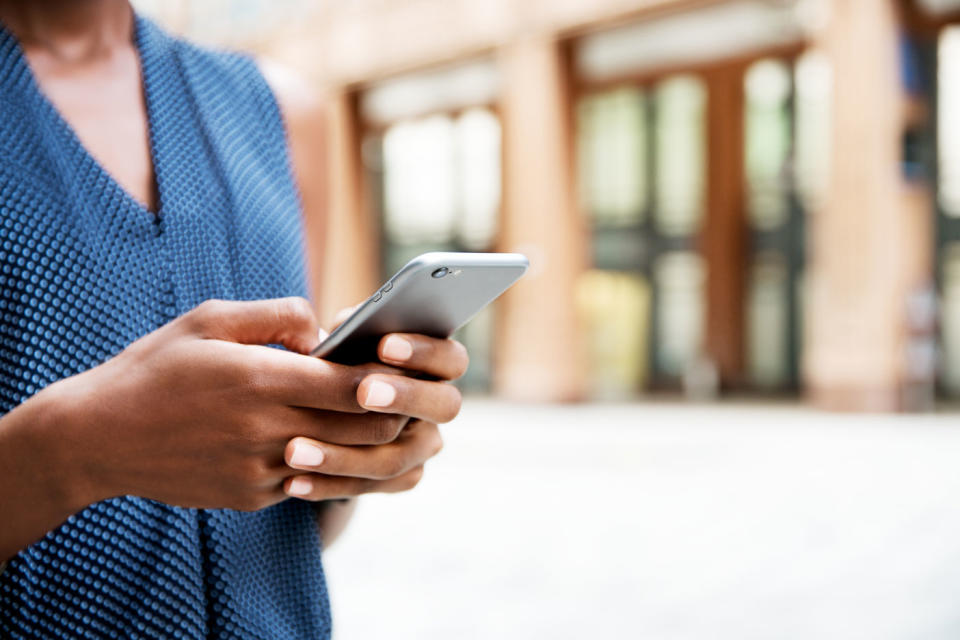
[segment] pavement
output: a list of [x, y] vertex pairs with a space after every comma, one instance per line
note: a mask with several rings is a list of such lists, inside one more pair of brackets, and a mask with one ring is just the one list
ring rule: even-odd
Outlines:
[[604, 639], [694, 640], [754, 639], [933, 640], [960, 639], [960, 413], [907, 416], [834, 415], [790, 405], [690, 405], [665, 403], [537, 406], [468, 399], [458, 420], [443, 428], [446, 446], [414, 492], [363, 497], [352, 525], [325, 554], [337, 640]]

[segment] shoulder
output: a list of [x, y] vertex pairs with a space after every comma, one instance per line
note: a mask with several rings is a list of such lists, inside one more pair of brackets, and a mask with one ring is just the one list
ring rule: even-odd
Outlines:
[[219, 117], [228, 112], [235, 118], [256, 119], [258, 126], [271, 133], [282, 133], [285, 121], [288, 126], [307, 120], [315, 122], [322, 116], [323, 101], [318, 90], [294, 71], [289, 68], [266, 59], [255, 59], [247, 54], [206, 47], [169, 34], [146, 18], [138, 17], [145, 42], [159, 45], [170, 52], [199, 107], [206, 111], [213, 109]]
[[225, 107], [235, 114], [266, 120], [267, 124], [279, 122], [280, 117], [279, 107], [273, 92], [253, 58], [245, 54], [211, 49], [181, 40], [175, 40], [173, 47], [183, 73], [197, 101]]
[[283, 138], [283, 125], [276, 100], [253, 59], [248, 55], [213, 48], [190, 42], [165, 30], [147, 18], [138, 15], [136, 20], [137, 38], [144, 65], [152, 64], [154, 74], [152, 82], [165, 84], [154, 89], [165, 94], [168, 100], [181, 102], [201, 120], [208, 133], [233, 135], [242, 130], [250, 143], [274, 145]]

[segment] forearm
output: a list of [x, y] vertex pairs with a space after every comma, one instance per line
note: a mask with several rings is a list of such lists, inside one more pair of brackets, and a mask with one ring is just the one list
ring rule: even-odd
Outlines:
[[0, 562], [8, 560], [21, 550], [44, 536], [86, 505], [86, 485], [70, 455], [69, 433], [65, 433], [64, 413], [56, 391], [48, 388], [0, 418]]
[[321, 534], [324, 549], [328, 549], [346, 528], [356, 509], [357, 498], [341, 501], [337, 500], [320, 503], [317, 510], [317, 521]]

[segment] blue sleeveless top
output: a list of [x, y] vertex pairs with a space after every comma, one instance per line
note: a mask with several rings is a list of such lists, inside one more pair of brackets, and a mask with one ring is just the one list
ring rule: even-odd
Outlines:
[[[274, 97], [250, 59], [206, 51], [168, 36], [147, 20], [137, 17], [135, 38], [141, 59], [159, 201], [157, 216], [144, 209], [92, 158], [35, 83], [17, 40], [0, 26], [0, 413], [6, 413], [47, 385], [102, 363], [134, 341], [210, 298], [255, 299], [306, 294], [299, 201], [289, 168], [284, 127]], [[330, 630], [329, 610], [313, 505], [294, 499], [255, 513], [177, 508], [136, 497], [123, 497], [91, 505], [15, 557], [0, 576], [0, 638], [328, 638]]]

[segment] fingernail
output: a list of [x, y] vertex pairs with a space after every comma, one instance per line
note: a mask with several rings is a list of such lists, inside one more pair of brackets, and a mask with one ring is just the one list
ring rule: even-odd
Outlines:
[[406, 361], [413, 355], [413, 345], [407, 340], [398, 336], [389, 336], [385, 341], [383, 347], [383, 354], [384, 358], [395, 361]]
[[289, 484], [287, 492], [291, 495], [301, 496], [310, 494], [313, 489], [313, 483], [310, 479], [303, 477], [295, 477]]
[[373, 380], [369, 386], [365, 402], [365, 406], [374, 407], [385, 407], [390, 405], [396, 397], [396, 391], [394, 387], [381, 381]]
[[294, 446], [290, 459], [290, 465], [297, 467], [315, 467], [320, 465], [324, 459], [324, 453], [322, 449], [313, 445], [303, 442], [297, 442]]
[[320, 327], [318, 330], [318, 338], [319, 342], [323, 342], [329, 335], [329, 333]]

